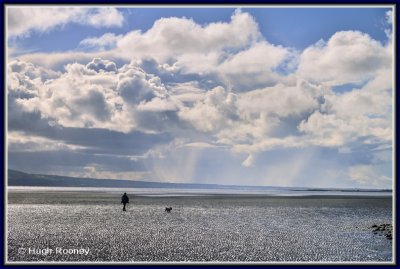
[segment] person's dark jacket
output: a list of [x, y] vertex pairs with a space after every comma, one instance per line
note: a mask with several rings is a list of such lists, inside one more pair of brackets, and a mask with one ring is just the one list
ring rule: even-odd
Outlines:
[[125, 204], [128, 203], [129, 203], [129, 199], [127, 195], [123, 195], [122, 198], [121, 203]]

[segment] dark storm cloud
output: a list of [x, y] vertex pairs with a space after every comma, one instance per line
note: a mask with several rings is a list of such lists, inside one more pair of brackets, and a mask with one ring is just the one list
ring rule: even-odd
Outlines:
[[101, 168], [110, 171], [142, 171], [146, 168], [142, 161], [133, 161], [127, 158], [90, 154], [72, 151], [52, 151], [30, 152], [23, 151], [25, 152], [9, 152], [8, 154], [9, 168], [30, 172], [40, 172], [65, 171], [82, 171], [82, 168], [86, 166], [95, 164], [101, 165]]
[[78, 145], [88, 148], [84, 150], [88, 153], [126, 155], [141, 155], [154, 146], [158, 144], [166, 143], [172, 140], [171, 136], [167, 133], [155, 134], [148, 134], [141, 132], [135, 131], [128, 133], [119, 132], [106, 129], [90, 128], [71, 128], [49, 125], [49, 121], [41, 118], [39, 113], [35, 112], [31, 113], [25, 112], [21, 112], [19, 116], [14, 118], [10, 114], [9, 123], [9, 131], [21, 131], [28, 135], [33, 135], [43, 137], [52, 140], [61, 141], [67, 144]]
[[75, 102], [76, 106], [78, 107], [80, 111], [86, 111], [94, 115], [95, 115], [98, 120], [105, 121], [110, 119], [111, 113], [109, 107], [107, 106], [105, 98], [103, 94], [99, 92], [92, 90], [88, 92], [87, 96], [81, 98]]

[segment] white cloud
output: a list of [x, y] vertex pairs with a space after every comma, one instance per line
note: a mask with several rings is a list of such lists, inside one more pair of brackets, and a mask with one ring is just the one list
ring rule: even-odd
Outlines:
[[[160, 77], [147, 73], [137, 65], [142, 62], [133, 62], [118, 69], [112, 61], [95, 58], [86, 65], [76, 64], [67, 65], [64, 74], [54, 73], [52, 79], [35, 79], [41, 72], [31, 70], [47, 70], [20, 61], [11, 63], [9, 73], [9, 93], [21, 92], [29, 98], [17, 98], [17, 104], [27, 111], [40, 111], [42, 116], [67, 127], [96, 128], [105, 128], [126, 132], [136, 129], [148, 132], [173, 132], [176, 136], [187, 127], [186, 123], [195, 129], [191, 132], [206, 133], [214, 139], [209, 142], [227, 146], [235, 152], [251, 154], [280, 148], [301, 147], [312, 145], [331, 147], [344, 147], [360, 138], [364, 138], [364, 143], [386, 143], [392, 140], [391, 115], [391, 94], [386, 88], [390, 86], [385, 79], [385, 71], [376, 72], [377, 76], [362, 88], [339, 94], [332, 92], [329, 87], [310, 83], [300, 78], [295, 85], [280, 83], [274, 86], [235, 94], [221, 86], [206, 90], [197, 83], [187, 82], [164, 85]], [[284, 134], [278, 136], [274, 135], [287, 121], [295, 126]], [[29, 66], [31, 78], [25, 76], [20, 70], [19, 65]], [[250, 165], [252, 158], [243, 161], [243, 165]]]
[[254, 160], [253, 155], [249, 154], [247, 158], [242, 162], [242, 165], [246, 167], [250, 167], [253, 166], [253, 162]]
[[[130, 124], [130, 119], [124, 116], [125, 111], [121, 111], [115, 108], [122, 105], [123, 101], [115, 92], [116, 82], [115, 73], [97, 72], [79, 64], [71, 64], [66, 67], [66, 72], [59, 76], [58, 78], [41, 81], [25, 78], [14, 83], [10, 83], [8, 89], [10, 94], [18, 89], [24, 88], [26, 93], [30, 94], [28, 98], [17, 98], [16, 102], [23, 110], [32, 112], [39, 111], [42, 117], [52, 120], [65, 127], [100, 127], [113, 129], [119, 126], [126, 131], [133, 127], [131, 122]], [[11, 78], [23, 74], [9, 70], [8, 76]]]
[[355, 166], [351, 166], [348, 170], [348, 174], [351, 180], [353, 180], [362, 186], [373, 187], [383, 187], [390, 188], [392, 185], [392, 178], [389, 176], [382, 173], [376, 165], [357, 165]]
[[123, 171], [121, 172], [104, 170], [101, 165], [95, 164], [90, 164], [83, 167], [82, 171], [77, 171], [68, 173], [68, 176], [79, 177], [93, 178], [102, 179], [106, 179], [127, 180], [143, 180], [150, 181], [148, 176], [152, 173], [148, 171]]
[[90, 25], [96, 27], [118, 27], [122, 26], [124, 19], [122, 14], [116, 8], [89, 8], [81, 7], [77, 8], [43, 7], [7, 7], [8, 23], [8, 37], [18, 36], [22, 37], [30, 34], [31, 31], [45, 32], [65, 25], [69, 23], [77, 23], [85, 25]]
[[97, 72], [98, 72], [102, 70], [106, 72], [117, 72], [117, 68], [115, 63], [108, 60], [104, 60], [100, 58], [95, 58], [85, 66], [87, 67], [85, 68], [93, 70]]
[[234, 94], [228, 92], [222, 87], [217, 87], [205, 93], [203, 100], [196, 102], [193, 107], [183, 107], [178, 113], [180, 118], [191, 123], [196, 129], [205, 132], [214, 132], [225, 127], [232, 121], [231, 117], [234, 117], [235, 112], [235, 106], [236, 98]]
[[99, 37], [90, 37], [86, 38], [79, 43], [79, 47], [87, 49], [96, 50], [107, 50], [115, 48], [118, 40], [122, 38], [122, 35], [116, 35], [112, 33], [107, 33]]
[[169, 83], [168, 88], [169, 92], [173, 95], [175, 99], [179, 100], [181, 102], [190, 102], [190, 103], [202, 100], [204, 95], [205, 90], [201, 88], [198, 82], [196, 81], [188, 81], [190, 82], [174, 83]]
[[388, 10], [385, 15], [386, 15], [386, 22], [391, 25], [393, 24], [393, 10]]
[[[162, 18], [156, 21], [153, 26], [147, 32], [133, 31], [126, 34], [122, 37], [109, 34], [98, 37], [91, 37], [83, 40], [81, 44], [102, 46], [115, 45], [117, 46], [113, 49], [95, 54], [90, 54], [91, 58], [100, 57], [112, 60], [117, 58], [129, 61], [136, 59], [144, 59], [151, 58], [155, 59], [163, 65], [170, 61], [174, 61], [181, 69], [191, 72], [206, 71], [218, 63], [220, 57], [224, 55], [229, 56], [225, 50], [232, 51], [238, 51], [246, 49], [261, 38], [257, 24], [251, 16], [247, 13], [237, 11], [231, 16], [231, 21], [227, 23], [223, 22], [210, 23], [204, 26], [197, 24], [192, 19], [180, 18]], [[77, 52], [64, 52], [62, 53], [55, 53], [50, 56], [40, 53], [21, 56], [20, 58], [26, 61], [39, 65], [45, 65], [49, 68], [69, 60], [79, 60], [85, 54]]]
[[250, 91], [241, 95], [238, 101], [238, 108], [239, 112], [242, 117], [250, 118], [254, 115], [262, 113], [269, 115], [276, 115], [282, 118], [290, 116], [300, 116], [305, 113], [312, 111], [318, 108], [319, 104], [319, 98], [323, 96], [324, 90], [317, 86], [308, 83], [300, 80], [296, 86], [289, 86], [282, 84], [278, 84], [272, 87], [268, 87], [263, 89]]
[[147, 32], [133, 31], [123, 35], [118, 35], [107, 33], [99, 37], [89, 37], [81, 41], [79, 47], [89, 52], [74, 51], [48, 54], [42, 53], [34, 53], [17, 56], [19, 59], [49, 68], [61, 69], [63, 65], [73, 62], [86, 63], [94, 58], [103, 58], [111, 61], [138, 62], [148, 59], [156, 59], [159, 71], [173, 75], [182, 74], [202, 76], [210, 76], [218, 79], [218, 84], [236, 92], [251, 90], [256, 86], [272, 85], [279, 81], [295, 81], [295, 79], [279, 75], [275, 69], [294, 57], [294, 51], [278, 46], [274, 46], [263, 39], [257, 24], [249, 14], [237, 10], [232, 16], [230, 22], [219, 22], [202, 25], [197, 24], [192, 20], [184, 18], [162, 18], [156, 21], [152, 27]]
[[154, 97], [149, 101], [142, 101], [136, 108], [140, 111], [160, 112], [173, 111], [177, 111], [178, 107], [177, 102], [172, 101], [170, 98], [166, 98], [162, 99], [158, 97]]
[[330, 146], [343, 146], [356, 140], [364, 137], [364, 143], [370, 143], [371, 139], [375, 141], [374, 143], [386, 143], [392, 141], [392, 105], [391, 82], [380, 78], [381, 76], [387, 78], [392, 76], [382, 71], [377, 73], [377, 76], [363, 87], [359, 89], [355, 89], [341, 94], [328, 93], [324, 95], [325, 102], [321, 108], [313, 113], [306, 119], [302, 121], [298, 127], [299, 131], [309, 134], [312, 144]]
[[302, 137], [289, 136], [282, 138], [266, 137], [263, 139], [254, 140], [249, 144], [238, 144], [232, 145], [233, 152], [244, 153], [255, 153], [269, 151], [278, 149], [289, 148], [303, 147], [307, 144]]
[[209, 143], [203, 142], [192, 142], [194, 143], [189, 143], [185, 144], [185, 147], [198, 148], [202, 149], [203, 148], [210, 148], [219, 147], [217, 146]]
[[[65, 72], [61, 74], [57, 73], [51, 73], [50, 79], [42, 79], [35, 77], [46, 73], [46, 69], [19, 61], [10, 63], [8, 73], [8, 90], [10, 95], [21, 110], [29, 112], [40, 112], [41, 117], [65, 127], [94, 128], [102, 128], [126, 132], [136, 129], [154, 131], [154, 118], [146, 122], [144, 113], [162, 113], [168, 111], [177, 111], [181, 101], [171, 97], [158, 77], [145, 72], [133, 63], [117, 69], [115, 63], [95, 57], [88, 65], [70, 64], [65, 67]], [[164, 120], [161, 115], [158, 120]]]
[[170, 17], [172, 18], [162, 18], [156, 21], [151, 29], [144, 33], [137, 31], [130, 32], [118, 41], [118, 47], [122, 53], [128, 55], [132, 58], [146, 58], [151, 57], [161, 62], [166, 62], [166, 60], [177, 57], [181, 55], [196, 54], [206, 55], [211, 52], [232, 48], [240, 49], [255, 41], [259, 36], [258, 26], [252, 17], [247, 13], [237, 11], [232, 15], [230, 23], [217, 22], [209, 24], [203, 27], [195, 23], [192, 19]]
[[83, 21], [84, 25], [86, 23], [95, 27], [120, 27], [123, 25], [124, 19], [123, 15], [115, 8], [105, 7], [102, 8], [92, 9], [87, 13], [89, 13], [87, 16]]
[[[377, 41], [373, 39], [367, 34], [356, 31], [342, 31], [334, 34], [327, 42], [321, 41], [314, 45], [304, 50], [300, 57], [300, 61], [298, 69], [298, 74], [304, 78], [320, 83], [324, 83], [331, 86], [364, 81], [374, 76], [376, 72], [382, 69], [390, 69], [392, 61], [391, 50], [381, 44]], [[391, 47], [390, 43], [388, 46]]]
[[26, 76], [28, 79], [33, 80], [38, 79], [43, 82], [47, 80], [56, 78], [60, 76], [61, 74], [60, 72], [56, 72], [52, 70], [36, 66], [31, 63], [17, 60], [16, 61], [12, 61], [8, 64], [7, 69], [8, 67], [8, 72], [18, 76]]
[[64, 143], [65, 142], [56, 141], [39, 136], [37, 136], [30, 134], [29, 135], [22, 132], [14, 131], [10, 131], [7, 135], [7, 142], [9, 151], [17, 152], [21, 151], [22, 152], [31, 152], [52, 151], [73, 150], [84, 149], [84, 146], [77, 145]]
[[326, 98], [331, 102], [332, 108], [336, 114], [342, 117], [356, 117], [372, 115], [376, 117], [379, 116], [386, 116], [388, 111], [391, 106], [391, 99], [392, 99], [390, 91], [382, 91], [378, 89], [373, 91], [369, 91], [365, 89], [355, 89], [351, 91], [338, 96], [330, 96]]
[[11, 61], [15, 60], [19, 60], [31, 63], [37, 66], [39, 66], [54, 70], [63, 70], [65, 66], [69, 64], [74, 63], [86, 64], [96, 58], [108, 59], [109, 60], [121, 59], [123, 57], [117, 57], [109, 51], [87, 52], [77, 52], [68, 52], [56, 53], [58, 52], [50, 53], [39, 53], [27, 54], [16, 57], [10, 56]]
[[275, 46], [265, 41], [253, 44], [250, 48], [228, 56], [228, 58], [218, 65], [217, 70], [225, 80], [226, 85], [241, 85], [235, 87], [240, 90], [240, 86], [264, 82], [264, 83], [275, 84], [280, 78], [280, 76], [272, 70], [290, 56], [290, 52], [289, 50], [279, 46]]
[[299, 128], [300, 131], [310, 135], [314, 144], [318, 145], [331, 147], [336, 146], [341, 146], [348, 142], [354, 141], [358, 135], [358, 131], [357, 127], [353, 125], [349, 122], [339, 118], [333, 114], [322, 114], [318, 111], [316, 111], [306, 120], [304, 120], [300, 123]]

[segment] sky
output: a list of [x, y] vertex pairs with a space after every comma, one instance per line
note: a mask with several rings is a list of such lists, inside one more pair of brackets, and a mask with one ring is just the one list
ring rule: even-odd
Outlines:
[[8, 168], [33, 173], [86, 177], [152, 181], [298, 187], [382, 188], [391, 188], [393, 183], [393, 20], [394, 14], [391, 7], [258, 7], [174, 7], [58, 6], [7, 6], [7, 122]]

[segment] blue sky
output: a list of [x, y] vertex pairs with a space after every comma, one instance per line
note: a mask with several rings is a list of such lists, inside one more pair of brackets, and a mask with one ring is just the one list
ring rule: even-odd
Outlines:
[[257, 8], [181, 8], [55, 7], [24, 8], [11, 6], [7, 8], [8, 22], [8, 139], [9, 167], [28, 172], [77, 176], [179, 182], [288, 186], [389, 188], [392, 184], [392, 72], [392, 11], [390, 7], [324, 8]]
[[[390, 8], [319, 8], [243, 8], [243, 12], [249, 12], [256, 20], [264, 37], [271, 43], [299, 49], [303, 49], [321, 39], [329, 39], [336, 31], [351, 30], [357, 30], [369, 34], [373, 39], [386, 43], [387, 39], [384, 30], [387, 26], [385, 14]], [[63, 26], [61, 31], [54, 30], [29, 36], [30, 37], [20, 39], [15, 43], [24, 48], [44, 52], [51, 52], [77, 49], [80, 41], [89, 36], [99, 36], [111, 30], [114, 34], [123, 34], [133, 30], [140, 30], [144, 32], [151, 28], [156, 20], [162, 17], [184, 17], [191, 18], [197, 23], [202, 25], [214, 22], [228, 22], [235, 8], [137, 8], [131, 9], [121, 8], [120, 11], [126, 19], [121, 27], [101, 28], [96, 28], [73, 23]]]

